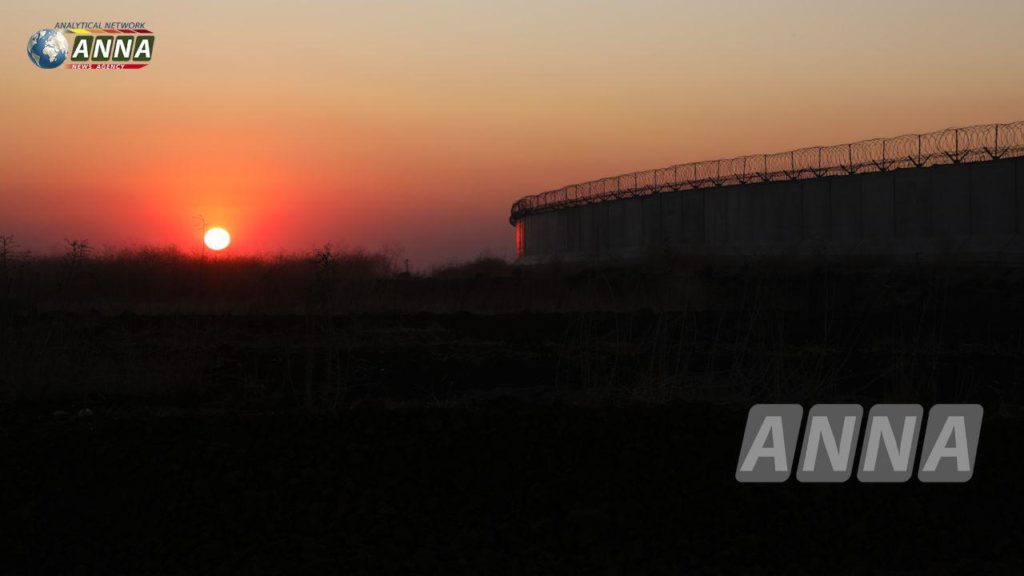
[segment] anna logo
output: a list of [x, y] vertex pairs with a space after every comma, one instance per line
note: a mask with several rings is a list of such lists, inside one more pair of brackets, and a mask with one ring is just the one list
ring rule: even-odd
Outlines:
[[95, 34], [89, 31], [76, 31], [85, 33], [76, 34], [71, 49], [70, 58], [73, 68], [77, 67], [74, 63], [90, 63], [89, 67], [101, 67], [101, 63], [123, 64], [122, 68], [136, 69], [145, 66], [152, 58], [155, 37], [147, 30], [129, 30], [125, 29], [123, 34]]
[[[802, 449], [797, 468], [797, 480], [804, 483], [844, 482], [852, 475], [864, 408], [855, 404], [819, 404], [810, 408], [803, 436]], [[939, 404], [930, 408], [917, 475], [919, 481], [929, 483], [949, 483], [966, 482], [972, 477], [983, 415], [983, 406], [975, 404]], [[787, 481], [791, 473], [803, 416], [803, 407], [797, 404], [758, 404], [750, 409], [736, 472], [737, 481], [748, 483], [774, 483]], [[906, 482], [914, 472], [920, 431], [923, 427], [923, 408], [916, 404], [873, 405], [868, 416], [857, 475], [860, 482]]]
[[141, 69], [148, 65], [153, 56], [155, 35], [140, 22], [114, 22], [100, 23], [94, 22], [78, 23], [62, 22], [51, 28], [40, 30], [30, 38], [27, 49], [29, 58], [37, 67], [47, 69], [62, 67], [72, 69], [87, 69], [124, 70]]

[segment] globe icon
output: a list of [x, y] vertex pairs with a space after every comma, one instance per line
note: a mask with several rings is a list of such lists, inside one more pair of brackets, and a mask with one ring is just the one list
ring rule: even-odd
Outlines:
[[27, 52], [31, 61], [39, 68], [50, 69], [60, 66], [66, 59], [68, 46], [64, 35], [56, 29], [42, 29], [31, 36], [28, 43]]

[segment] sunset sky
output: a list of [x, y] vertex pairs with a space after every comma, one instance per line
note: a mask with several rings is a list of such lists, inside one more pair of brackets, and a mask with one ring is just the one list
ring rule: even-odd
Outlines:
[[[329, 242], [339, 247], [400, 250], [418, 268], [482, 255], [513, 256], [513, 229], [506, 220], [515, 199], [577, 181], [670, 164], [974, 124], [1024, 119], [1024, 3], [1019, 0], [716, 1], [350, 1], [96, 2], [5, 2], [0, 11], [0, 128], [0, 229], [36, 252], [60, 251], [65, 238], [87, 239], [96, 247], [175, 244], [186, 250], [198, 249], [202, 236], [198, 217], [231, 230], [236, 254], [304, 251]], [[156, 35], [152, 64], [140, 71], [41, 70], [30, 64], [24, 48], [32, 33], [61, 21], [142, 20]]]

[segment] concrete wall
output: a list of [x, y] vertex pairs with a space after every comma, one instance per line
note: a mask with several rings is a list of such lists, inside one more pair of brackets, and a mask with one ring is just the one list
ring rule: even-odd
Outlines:
[[963, 255], [1024, 261], [1024, 158], [867, 174], [683, 191], [589, 205], [526, 216], [521, 221], [523, 260], [628, 258], [666, 252], [714, 255], [892, 255], [918, 258]]

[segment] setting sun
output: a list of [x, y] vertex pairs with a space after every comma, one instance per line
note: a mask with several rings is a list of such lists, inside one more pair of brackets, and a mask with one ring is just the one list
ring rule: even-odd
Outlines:
[[231, 239], [230, 235], [227, 230], [219, 227], [215, 227], [209, 229], [205, 234], [204, 239], [205, 245], [212, 250], [219, 251], [224, 249], [229, 246]]

